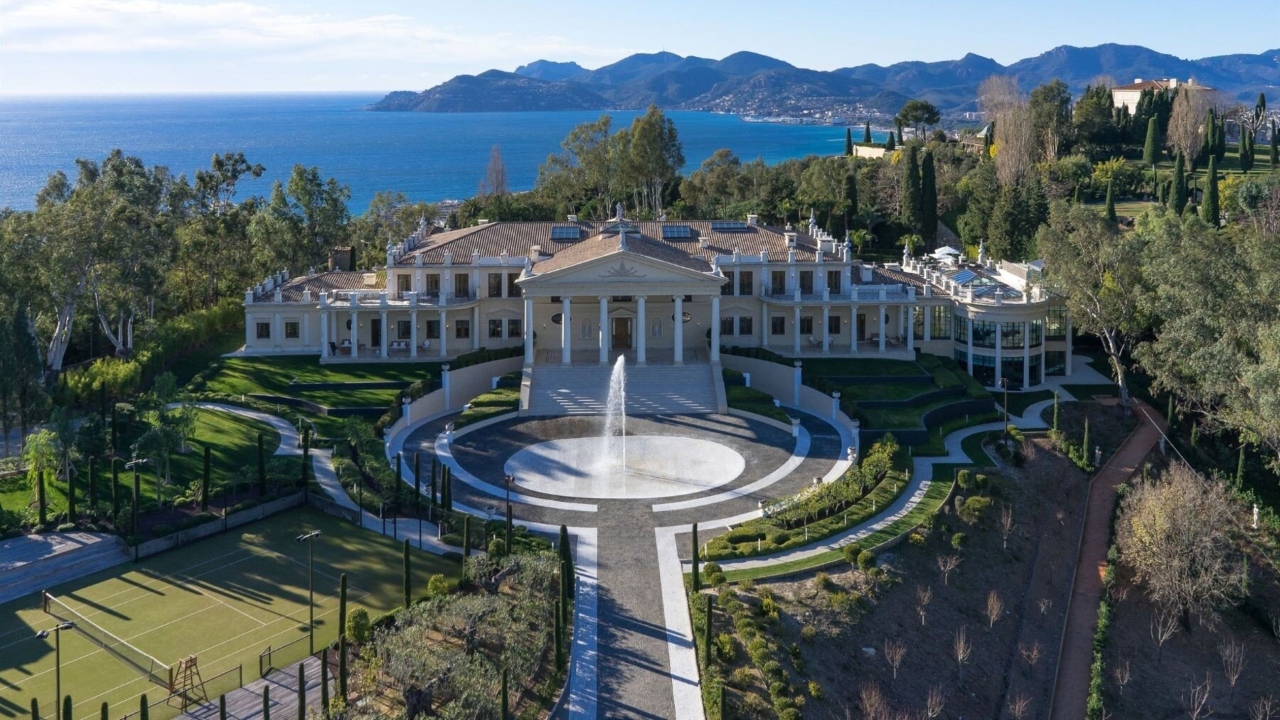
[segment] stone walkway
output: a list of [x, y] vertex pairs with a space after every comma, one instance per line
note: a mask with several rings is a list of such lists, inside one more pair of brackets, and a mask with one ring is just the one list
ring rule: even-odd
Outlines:
[[1093, 652], [1092, 645], [1098, 618], [1098, 611], [1102, 590], [1102, 576], [1106, 566], [1117, 487], [1135, 474], [1146, 457], [1158, 442], [1165, 426], [1164, 420], [1147, 405], [1139, 403], [1134, 409], [1142, 422], [1092, 479], [1071, 595], [1059, 658], [1050, 716], [1051, 720], [1078, 720], [1085, 716]]

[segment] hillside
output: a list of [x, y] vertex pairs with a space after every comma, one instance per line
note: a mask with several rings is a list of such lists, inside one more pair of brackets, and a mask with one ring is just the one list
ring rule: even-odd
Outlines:
[[957, 60], [934, 62], [907, 61], [885, 66], [871, 64], [821, 71], [799, 68], [777, 59], [743, 50], [718, 60], [665, 52], [636, 54], [591, 71], [575, 63], [540, 60], [518, 67], [514, 73], [493, 70], [477, 75], [462, 75], [420, 93], [402, 91], [392, 92], [369, 109], [437, 112], [620, 109], [640, 109], [652, 103], [665, 108], [770, 115], [840, 115], [895, 111], [899, 98], [924, 98], [946, 112], [972, 111], [978, 85], [990, 75], [1013, 75], [1025, 91], [1056, 78], [1065, 81], [1076, 94], [1102, 77], [1126, 84], [1137, 78], [1193, 78], [1249, 103], [1260, 93], [1280, 94], [1280, 48], [1255, 55], [1239, 54], [1188, 60], [1139, 46], [1107, 44], [1086, 48], [1062, 46], [1006, 66], [992, 59], [971, 53]]

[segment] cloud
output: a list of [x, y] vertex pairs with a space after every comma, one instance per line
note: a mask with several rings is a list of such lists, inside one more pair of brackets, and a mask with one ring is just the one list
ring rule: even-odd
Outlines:
[[478, 68], [508, 67], [548, 55], [566, 56], [607, 62], [618, 58], [621, 48], [589, 46], [558, 36], [524, 37], [510, 33], [468, 32], [401, 14], [338, 15], [324, 12], [290, 13], [262, 4], [235, 1], [183, 2], [164, 0], [0, 0], [0, 47], [5, 55], [102, 55], [123, 56], [146, 53], [206, 53], [263, 55], [275, 62], [330, 62], [334, 60], [373, 60], [406, 62], [424, 68], [441, 65]]

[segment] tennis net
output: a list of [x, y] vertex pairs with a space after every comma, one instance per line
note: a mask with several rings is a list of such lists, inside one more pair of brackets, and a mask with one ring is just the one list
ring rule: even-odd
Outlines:
[[163, 687], [172, 693], [172, 670], [168, 665], [138, 649], [119, 637], [105, 630], [53, 595], [45, 591], [43, 605], [44, 612], [64, 622], [71, 623], [73, 629], [154, 683]]

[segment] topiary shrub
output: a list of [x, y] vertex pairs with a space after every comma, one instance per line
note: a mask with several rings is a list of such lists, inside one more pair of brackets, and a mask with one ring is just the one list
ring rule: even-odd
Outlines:
[[349, 611], [346, 626], [346, 633], [348, 641], [358, 645], [367, 642], [370, 636], [371, 630], [371, 622], [368, 614], [366, 610], [362, 608], [357, 608]]
[[503, 539], [495, 537], [490, 542], [487, 549], [487, 553], [491, 556], [496, 558], [504, 556], [506, 553], [506, 547]]
[[847, 545], [842, 548], [842, 552], [846, 560], [852, 564], [856, 564], [858, 555], [863, 551], [861, 545], [855, 542]]
[[992, 502], [990, 498], [979, 496], [974, 496], [966, 499], [958, 509], [958, 513], [962, 519], [971, 524], [975, 524], [981, 521], [984, 515], [991, 505]]
[[442, 597], [450, 593], [450, 587], [448, 581], [443, 574], [434, 574], [429, 577], [427, 585], [427, 595], [429, 598]]

